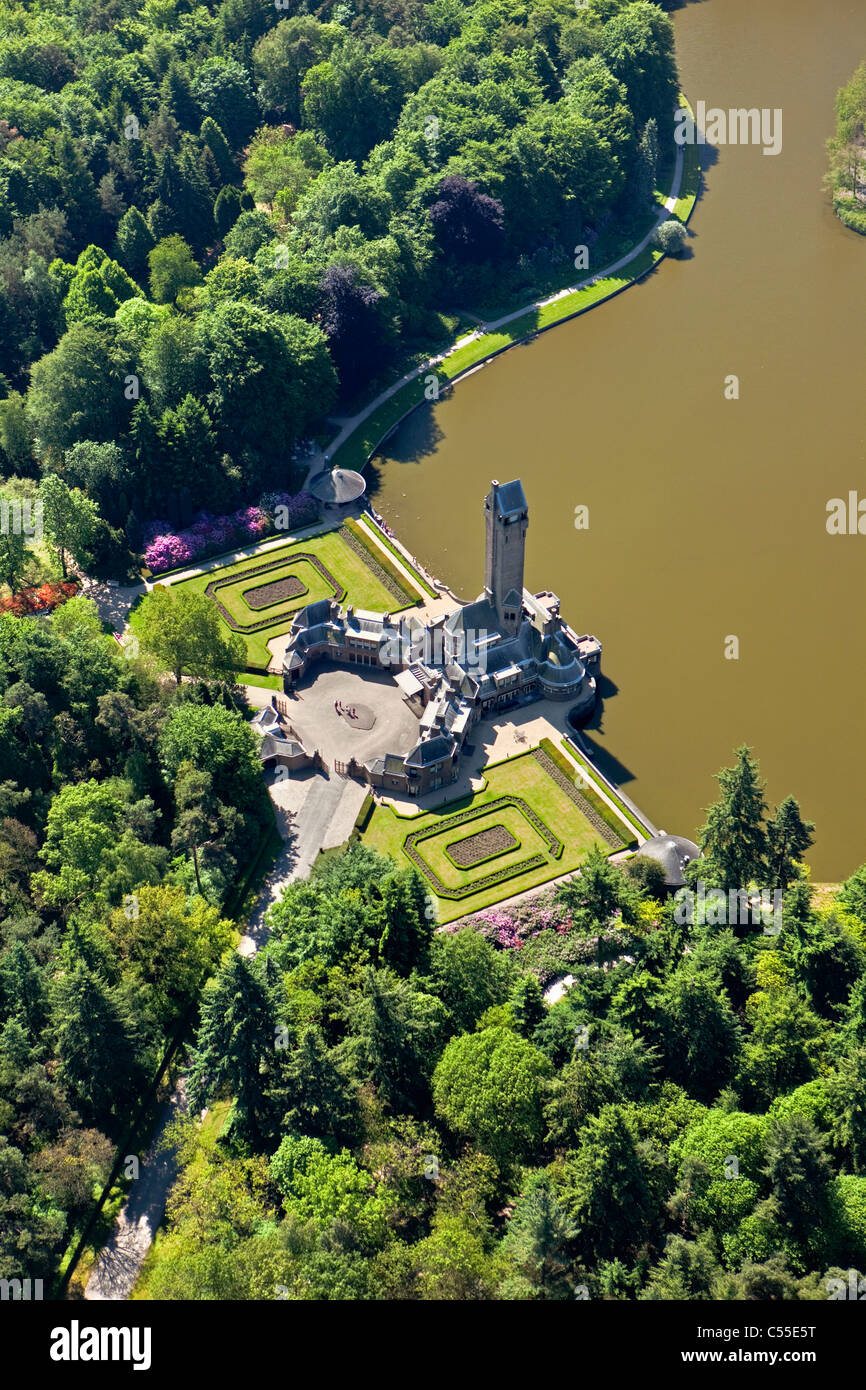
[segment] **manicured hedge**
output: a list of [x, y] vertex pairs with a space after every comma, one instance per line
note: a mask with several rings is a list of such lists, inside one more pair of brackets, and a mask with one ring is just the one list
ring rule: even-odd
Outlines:
[[376, 547], [372, 540], [357, 523], [349, 518], [341, 528], [341, 534], [348, 545], [368, 566], [388, 590], [398, 601], [402, 607], [409, 603], [419, 604], [423, 602], [418, 595], [410, 590], [404, 577], [386, 555]]
[[544, 769], [562, 788], [611, 848], [619, 849], [628, 843], [619, 818], [603, 800], [590, 787], [578, 789], [575, 783], [575, 769], [565, 756], [547, 739], [542, 739], [538, 748], [531, 751]]
[[[427, 595], [433, 598], [441, 597], [439, 593], [424, 577], [418, 570], [371, 518], [368, 522], [369, 527], [374, 528], [378, 540], [403, 564], [409, 569], [417, 582]], [[361, 526], [362, 532], [365, 527]]]
[[435, 872], [422, 857], [415, 845], [448, 832], [454, 827], [485, 816], [507, 807], [513, 807], [520, 812], [547, 843], [550, 856], [556, 860], [562, 856], [564, 846], [527, 802], [521, 797], [509, 795], [453, 815], [438, 823], [408, 834], [403, 843], [403, 850], [431, 885], [438, 897], [450, 900], [460, 900], [543, 866], [546, 862], [545, 854], [540, 853], [456, 888], [450, 888], [443, 884]]
[[275, 614], [250, 624], [239, 624], [215, 595], [221, 588], [230, 587], [263, 574], [287, 567], [301, 560], [309, 563], [333, 588], [336, 601], [342, 604], [346, 597], [346, 590], [325, 566], [317, 556], [304, 552], [293, 552], [290, 557], [285, 556], [212, 581], [206, 587], [204, 592], [217, 606], [221, 615], [231, 629], [242, 634], [250, 634], [271, 626], [284, 618], [290, 618], [304, 606], [303, 604], [283, 614]]
[[371, 793], [367, 793], [361, 806], [355, 821], [354, 829], [360, 834], [366, 829], [373, 812], [375, 805], [375, 800]]

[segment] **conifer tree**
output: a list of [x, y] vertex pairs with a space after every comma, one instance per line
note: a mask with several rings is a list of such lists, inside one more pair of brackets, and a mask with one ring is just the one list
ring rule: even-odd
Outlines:
[[767, 838], [764, 822], [766, 807], [763, 783], [760, 779], [758, 763], [751, 755], [751, 750], [745, 745], [736, 750], [737, 761], [734, 767], [721, 770], [717, 777], [723, 795], [707, 810], [707, 821], [700, 833], [700, 845], [706, 857], [704, 877], [723, 889], [744, 888], [761, 880], [766, 868]]
[[798, 802], [791, 796], [787, 796], [779, 806], [767, 826], [767, 855], [771, 886], [786, 889], [797, 874], [797, 864], [813, 842], [814, 822], [803, 819]]
[[199, 1109], [219, 1094], [226, 1093], [235, 1096], [235, 1113], [239, 1130], [255, 1141], [260, 1135], [264, 1115], [267, 1060], [274, 1054], [276, 1023], [266, 990], [245, 958], [234, 952], [213, 982], [206, 988], [202, 1005], [202, 1013], [189, 1081], [190, 1098], [194, 1108]]

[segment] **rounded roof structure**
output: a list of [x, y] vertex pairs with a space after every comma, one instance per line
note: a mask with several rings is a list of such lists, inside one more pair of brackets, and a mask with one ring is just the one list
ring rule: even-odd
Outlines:
[[344, 505], [355, 501], [366, 492], [366, 481], [361, 474], [353, 470], [334, 468], [320, 474], [310, 482], [308, 489], [316, 499], [328, 505]]
[[555, 686], [566, 686], [580, 683], [585, 673], [582, 664], [575, 659], [566, 664], [561, 664], [549, 659], [541, 663], [539, 670], [540, 679], [547, 684]]
[[700, 857], [701, 851], [695, 843], [683, 837], [670, 835], [663, 832], [645, 841], [638, 850], [636, 855], [652, 859], [664, 868], [666, 885], [672, 887], [681, 887], [684, 883], [684, 871], [690, 861]]

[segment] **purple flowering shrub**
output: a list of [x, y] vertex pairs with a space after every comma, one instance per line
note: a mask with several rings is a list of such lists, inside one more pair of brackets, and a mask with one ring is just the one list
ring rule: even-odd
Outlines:
[[214, 516], [206, 511], [199, 512], [191, 526], [177, 533], [171, 531], [169, 521], [155, 520], [145, 530], [144, 562], [153, 574], [160, 573], [235, 547], [247, 545], [273, 533], [281, 531], [291, 532], [315, 521], [318, 516], [318, 504], [308, 492], [295, 494], [272, 492], [263, 495], [257, 506], [244, 507], [227, 516]]
[[[635, 934], [619, 925], [619, 912], [600, 934], [587, 934], [577, 928], [569, 908], [557, 899], [555, 889], [506, 908], [495, 907], [481, 911], [469, 919], [471, 926], [498, 948], [521, 952], [521, 969], [533, 971], [542, 987], [581, 964], [603, 963], [622, 955], [635, 947]], [[460, 929], [454, 923], [452, 929]]]

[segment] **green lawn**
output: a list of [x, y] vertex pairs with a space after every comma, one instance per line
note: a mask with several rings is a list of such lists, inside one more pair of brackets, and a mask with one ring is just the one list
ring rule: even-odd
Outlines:
[[[262, 551], [240, 562], [211, 570], [179, 583], [177, 587], [203, 593], [211, 582], [234, 578], [236, 582], [217, 589], [216, 596], [240, 625], [247, 625], [270, 618], [269, 624], [253, 633], [240, 633], [247, 650], [249, 683], [262, 683], [255, 668], [266, 668], [270, 659], [267, 641], [289, 629], [293, 613], [317, 599], [334, 596], [334, 588], [311, 563], [297, 558], [302, 554], [315, 556], [345, 591], [345, 603], [377, 612], [395, 612], [409, 605], [408, 597], [400, 603], [358, 553], [349, 547], [338, 528], [284, 546]], [[251, 609], [243, 598], [244, 592], [291, 576], [298, 578], [305, 585], [306, 593], [262, 609]], [[250, 573], [260, 566], [275, 561], [285, 562], [262, 574]]]
[[[321, 599], [340, 597], [340, 583], [333, 571], [329, 571], [334, 577], [333, 583], [299, 552], [298, 556], [279, 556], [279, 568], [255, 575], [255, 565], [240, 573], [233, 583], [221, 584], [222, 575], [216, 581], [217, 587], [212, 593], [212, 597], [227, 610], [239, 625], [243, 627], [270, 619], [272, 625], [296, 612], [298, 608]], [[289, 577], [295, 578], [303, 587], [303, 591], [261, 607], [255, 607], [247, 601], [247, 594]]]
[[[444, 822], [436, 834], [422, 840], [417, 846], [417, 851], [446, 887], [457, 888], [468, 886], [490, 872], [509, 869], [531, 857], [548, 852], [545, 840], [517, 806], [497, 807], [469, 822], [449, 827], [447, 817], [439, 818]], [[508, 851], [465, 869], [459, 868], [453, 861], [452, 855], [456, 846], [469, 837], [498, 826], [503, 826], [516, 842], [516, 846]], [[432, 826], [437, 823], [434, 816]]]
[[675, 205], [674, 215], [686, 224], [692, 213], [700, 190], [700, 146], [687, 144], [683, 146], [684, 158], [683, 174], [680, 195]]
[[[510, 869], [540, 854], [545, 862], [457, 900], [434, 894], [439, 922], [448, 922], [576, 869], [594, 844], [610, 852], [576, 805], [546, 773], [529, 751], [502, 763], [485, 767], [486, 787], [480, 792], [418, 816], [400, 817], [388, 806], [376, 806], [361, 839], [363, 843], [383, 854], [391, 855], [401, 866], [412, 862], [403, 846], [408, 834], [422, 832], [416, 851], [447, 888], [458, 888], [498, 871]], [[517, 847], [466, 870], [458, 869], [445, 851], [462, 839], [497, 825], [504, 825], [519, 843]], [[468, 821], [454, 823], [450, 817], [471, 807], [480, 810], [506, 796], [520, 797], [565, 846], [557, 858], [543, 836], [518, 808], [501, 806]], [[441, 828], [441, 834], [423, 837], [424, 830]]]

